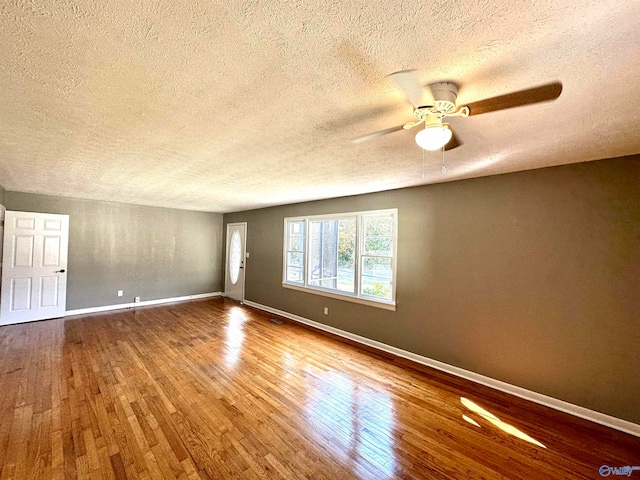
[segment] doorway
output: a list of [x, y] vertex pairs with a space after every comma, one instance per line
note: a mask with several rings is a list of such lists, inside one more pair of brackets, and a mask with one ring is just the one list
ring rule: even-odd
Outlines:
[[225, 296], [240, 302], [244, 302], [245, 283], [246, 237], [247, 223], [232, 223], [227, 225], [226, 260], [225, 287]]

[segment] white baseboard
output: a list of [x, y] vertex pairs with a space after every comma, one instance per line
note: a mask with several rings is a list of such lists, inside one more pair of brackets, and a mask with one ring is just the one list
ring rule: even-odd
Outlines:
[[65, 316], [80, 315], [116, 310], [155, 305], [178, 302], [189, 300], [221, 296], [223, 292], [214, 292], [210, 293], [199, 294], [177, 297], [167, 298], [130, 303], [103, 306], [72, 310], [66, 311]]
[[640, 437], [640, 425], [576, 405], [479, 374], [438, 361], [367, 338], [290, 313], [250, 301], [245, 299], [244, 304], [274, 314], [287, 318], [388, 353], [474, 382], [569, 414]]

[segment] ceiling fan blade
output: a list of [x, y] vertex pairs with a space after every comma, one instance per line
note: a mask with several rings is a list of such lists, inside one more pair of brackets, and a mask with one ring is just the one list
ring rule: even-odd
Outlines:
[[422, 119], [414, 122], [410, 122], [403, 125], [403, 129], [407, 130], [412, 128], [421, 124], [426, 120]]
[[415, 107], [423, 106], [424, 92], [424, 88], [418, 77], [416, 70], [405, 70], [392, 73], [393, 74], [388, 75], [396, 85], [396, 86], [402, 90], [409, 103]]
[[457, 137], [456, 133], [452, 130], [452, 137], [446, 145], [445, 144], [444, 150], [447, 151], [451, 150], [460, 146], [464, 143]]
[[559, 97], [562, 91], [562, 84], [559, 82], [555, 82], [537, 87], [490, 98], [467, 104], [469, 108], [469, 115], [475, 115], [527, 105], [537, 103], [551, 101]]
[[352, 143], [357, 144], [365, 142], [384, 135], [398, 131], [403, 130], [403, 125], [397, 126], [378, 131], [370, 133], [360, 137], [355, 138], [351, 140]]
[[352, 111], [347, 115], [338, 116], [327, 122], [320, 125], [318, 128], [323, 131], [329, 131], [342, 130], [346, 126], [350, 126], [370, 120], [373, 118], [380, 117], [399, 110], [399, 106], [396, 104], [390, 104], [386, 105], [379, 105], [369, 108], [362, 108], [357, 111]]

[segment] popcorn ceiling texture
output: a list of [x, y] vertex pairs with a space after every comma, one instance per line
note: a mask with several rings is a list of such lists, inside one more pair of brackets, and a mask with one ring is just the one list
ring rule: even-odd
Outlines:
[[[8, 0], [0, 4], [0, 185], [9, 190], [189, 209], [224, 212], [494, 174], [639, 153], [640, 1], [477, 0], [391, 1], [382, 2], [339, 1], [115, 1]], [[422, 153], [412, 140], [417, 131], [395, 133], [364, 144], [350, 144], [350, 138], [412, 120], [411, 109], [385, 75], [406, 68], [418, 69], [424, 83], [451, 79], [460, 85], [459, 105], [560, 79], [565, 89], [556, 102], [449, 121], [465, 145], [446, 153], [447, 175], [440, 173], [441, 153], [427, 152], [425, 178], [421, 179]]]

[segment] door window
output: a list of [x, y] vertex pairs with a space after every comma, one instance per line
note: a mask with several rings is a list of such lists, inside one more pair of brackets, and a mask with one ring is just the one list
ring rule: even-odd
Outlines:
[[232, 235], [229, 252], [229, 269], [230, 279], [233, 285], [237, 285], [236, 284], [238, 280], [241, 263], [241, 243], [240, 236], [237, 230], [232, 233]]

